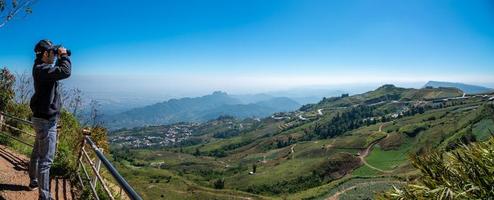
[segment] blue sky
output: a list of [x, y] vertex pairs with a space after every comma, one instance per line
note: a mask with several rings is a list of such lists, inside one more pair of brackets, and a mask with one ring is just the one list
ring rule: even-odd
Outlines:
[[260, 91], [319, 85], [371, 84], [392, 83], [422, 83], [428, 80], [440, 80], [473, 83], [494, 87], [494, 2], [490, 0], [435, 0], [411, 0], [407, 1], [385, 0], [242, 0], [110, 1], [56, 1], [40, 1], [33, 7], [34, 13], [26, 17], [19, 17], [0, 30], [0, 64], [16, 71], [30, 71], [33, 58], [33, 46], [39, 39], [48, 38], [57, 43], [62, 43], [73, 51], [73, 77], [66, 83], [94, 92], [105, 92], [124, 93], [130, 91], [145, 93], [188, 94], [207, 93], [216, 90], [224, 90], [235, 93], [249, 93]]

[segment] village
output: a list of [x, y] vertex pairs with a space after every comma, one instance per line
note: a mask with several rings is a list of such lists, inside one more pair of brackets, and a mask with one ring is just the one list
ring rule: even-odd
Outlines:
[[179, 143], [189, 138], [192, 134], [194, 127], [197, 127], [198, 123], [180, 123], [167, 126], [147, 127], [154, 130], [145, 131], [148, 132], [152, 132], [152, 134], [138, 134], [126, 135], [110, 136], [109, 140], [112, 144], [124, 146], [130, 148], [139, 148], [162, 147], [171, 146]]

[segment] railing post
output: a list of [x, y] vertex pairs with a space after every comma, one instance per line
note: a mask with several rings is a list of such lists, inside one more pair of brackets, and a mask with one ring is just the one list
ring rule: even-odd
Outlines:
[[122, 198], [122, 190], [123, 190], [121, 186], [119, 192], [119, 197]]
[[4, 121], [4, 117], [0, 112], [0, 130], [1, 132], [3, 125]]
[[56, 134], [57, 132], [56, 147], [55, 149], [58, 149], [59, 142], [60, 140], [59, 141], [59, 136], [61, 132], [61, 128], [62, 128], [60, 123], [58, 121], [56, 129], [57, 130]]
[[80, 149], [81, 147], [78, 157], [79, 159], [83, 159], [82, 158], [83, 154], [82, 156], [83, 151], [82, 151], [86, 143], [85, 136], [90, 135], [91, 135], [91, 133], [89, 129], [82, 129], [82, 133], [83, 135], [81, 140], [81, 144]]
[[[80, 151], [78, 157], [78, 161], [79, 163], [77, 167], [77, 173], [80, 173], [81, 166], [83, 163], [82, 164], [83, 149], [86, 142], [85, 141], [84, 135], [90, 135], [90, 131], [86, 129], [84, 129], [82, 130], [83, 136], [81, 140], [80, 147]], [[81, 186], [84, 186], [83, 182], [79, 174], [78, 175], [78, 176], [80, 180]]]
[[[77, 172], [79, 173], [82, 166], [80, 165], [84, 164], [82, 162], [82, 154], [83, 148], [85, 144], [85, 142], [84, 137], [81, 142], [81, 146], [80, 151], [78, 157], [78, 163], [79, 163], [77, 167]], [[81, 178], [80, 182], [81, 180], [81, 184], [83, 187], [83, 183]]]
[[[97, 173], [99, 173], [101, 165], [101, 160], [97, 157], [96, 157], [97, 159], [95, 164], [97, 171]], [[96, 187], [98, 180], [96, 174], [95, 175], [93, 179], [93, 185]], [[102, 153], [103, 151], [103, 149], [99, 148], [98, 148]]]

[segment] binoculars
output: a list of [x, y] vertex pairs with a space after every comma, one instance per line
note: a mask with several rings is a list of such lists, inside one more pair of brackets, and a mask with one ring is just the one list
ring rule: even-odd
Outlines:
[[[58, 45], [54, 47], [53, 50], [56, 56], [58, 53], [59, 48], [63, 47], [60, 45]], [[66, 48], [67, 55], [70, 56], [71, 56], [71, 50], [67, 49]]]

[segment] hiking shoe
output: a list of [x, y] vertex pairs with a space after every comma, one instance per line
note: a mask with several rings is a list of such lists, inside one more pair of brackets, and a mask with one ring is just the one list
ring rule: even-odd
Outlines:
[[29, 185], [29, 187], [31, 191], [37, 189], [38, 187], [38, 183], [36, 182], [31, 182]]

